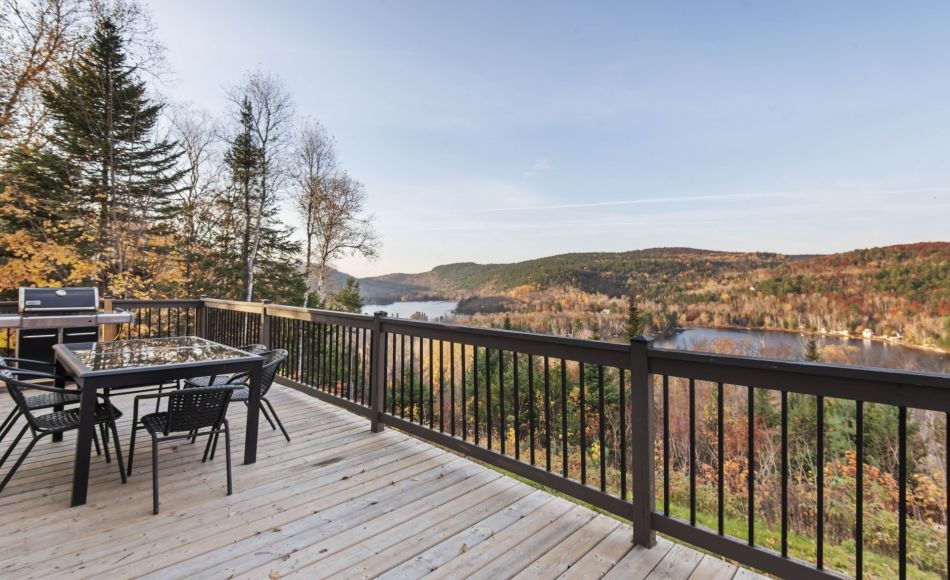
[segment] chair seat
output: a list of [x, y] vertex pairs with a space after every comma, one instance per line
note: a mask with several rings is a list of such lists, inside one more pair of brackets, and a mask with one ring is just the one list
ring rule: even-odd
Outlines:
[[237, 389], [232, 392], [231, 401], [247, 401], [249, 398], [249, 389], [245, 387]]
[[40, 410], [53, 407], [58, 405], [75, 404], [80, 403], [80, 397], [79, 393], [73, 394], [47, 393], [25, 397], [26, 403], [30, 410]]
[[[77, 408], [61, 411], [57, 411], [36, 417], [36, 421], [39, 428], [46, 431], [64, 431], [78, 428], [80, 421], [80, 410]], [[122, 416], [121, 411], [113, 406], [103, 403], [99, 403], [96, 408], [96, 422], [100, 423], [109, 421], [109, 410], [110, 406], [112, 410], [112, 416], [115, 420]]]
[[153, 435], [166, 432], [165, 431], [168, 420], [168, 412], [159, 412], [146, 415], [141, 418], [141, 423], [147, 432]]
[[190, 388], [214, 386], [221, 386], [226, 385], [233, 375], [217, 375], [213, 377], [209, 376], [195, 377], [185, 380], [185, 388]]

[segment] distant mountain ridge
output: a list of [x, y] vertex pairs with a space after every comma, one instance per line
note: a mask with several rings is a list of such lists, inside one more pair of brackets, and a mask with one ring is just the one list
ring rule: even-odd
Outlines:
[[[367, 303], [387, 303], [406, 300], [459, 299], [479, 295], [502, 293], [521, 286], [563, 286], [615, 296], [632, 293], [654, 297], [700, 287], [701, 281], [716, 278], [722, 285], [747, 280], [779, 291], [783, 280], [797, 281], [799, 291], [807, 291], [807, 285], [821, 278], [826, 287], [844, 272], [873, 269], [875, 264], [887, 264], [889, 273], [876, 275], [875, 279], [890, 278], [890, 289], [896, 292], [915, 292], [919, 300], [921, 288], [940, 294], [950, 291], [950, 242], [925, 242], [915, 244], [897, 245], [821, 255], [791, 255], [763, 252], [733, 252], [683, 248], [656, 248], [619, 252], [570, 253], [505, 264], [464, 262], [441, 265], [423, 273], [395, 273], [359, 279], [362, 296]], [[330, 280], [331, 289], [342, 286], [348, 275], [341, 272], [332, 272]], [[944, 281], [949, 285], [942, 288], [933, 287]]]
[[[605, 301], [628, 295], [636, 296], [659, 332], [682, 326], [717, 326], [858, 333], [868, 329], [876, 335], [902, 337], [912, 343], [950, 349], [950, 242], [927, 242], [856, 250], [826, 255], [788, 255], [760, 252], [730, 252], [683, 248], [659, 248], [622, 252], [570, 253], [507, 264], [453, 263], [438, 266], [427, 272], [412, 274], [398, 273], [360, 279], [361, 294], [368, 305], [410, 300], [450, 299], [460, 301], [458, 312], [470, 314], [552, 312], [573, 309], [604, 308]], [[333, 278], [342, 284], [347, 275], [336, 272]]]
[[[521, 286], [572, 286], [587, 292], [598, 292], [613, 296], [626, 294], [630, 292], [669, 291], [678, 283], [686, 284], [705, 274], [717, 273], [731, 276], [763, 268], [769, 268], [809, 258], [762, 252], [730, 252], [685, 248], [653, 248], [634, 251], [570, 253], [506, 264], [480, 264], [469, 262], [440, 265], [427, 272], [417, 273], [396, 273], [359, 279], [364, 301], [371, 303], [385, 303], [404, 300], [459, 299], [474, 295], [500, 293]], [[345, 280], [345, 275], [339, 274], [340, 280]]]

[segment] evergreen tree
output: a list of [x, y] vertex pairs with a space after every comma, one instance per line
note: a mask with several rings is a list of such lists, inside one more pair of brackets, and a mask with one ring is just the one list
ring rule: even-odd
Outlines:
[[360, 289], [359, 282], [349, 276], [344, 286], [334, 296], [333, 302], [337, 309], [349, 312], [361, 312], [363, 305], [363, 300], [360, 294]]
[[507, 313], [504, 319], [503, 325], [503, 329], [506, 330], [510, 330], [512, 329], [512, 325], [510, 317]]
[[[267, 298], [276, 302], [287, 303], [299, 302], [306, 291], [305, 278], [300, 270], [297, 257], [301, 250], [300, 243], [293, 240], [291, 230], [278, 224], [278, 209], [274, 203], [262, 203], [259, 177], [263, 166], [263, 153], [253, 134], [253, 106], [247, 97], [240, 104], [238, 129], [224, 157], [225, 167], [228, 173], [227, 194], [220, 199], [220, 221], [216, 243], [214, 277], [217, 281], [218, 295], [242, 300], [253, 276], [254, 299]], [[250, 260], [258, 227], [260, 228], [256, 259]]]
[[[172, 245], [170, 217], [175, 213], [176, 184], [183, 173], [175, 167], [180, 153], [175, 142], [153, 138], [163, 105], [148, 98], [145, 83], [139, 79], [135, 65], [128, 62], [122, 32], [109, 17], [98, 20], [88, 47], [63, 74], [62, 79], [51, 83], [42, 96], [51, 121], [46, 153], [28, 160], [21, 157], [19, 165], [27, 181], [44, 188], [38, 201], [55, 208], [61, 218], [84, 224], [85, 228], [68, 230], [62, 234], [98, 265], [99, 289], [123, 295], [131, 291], [153, 289]], [[44, 184], [32, 180], [36, 175], [53, 182]]]
[[623, 329], [623, 339], [628, 342], [634, 338], [642, 335], [644, 330], [644, 323], [643, 318], [636, 303], [636, 298], [632, 295], [628, 297], [628, 305], [627, 314]]
[[807, 361], [816, 362], [820, 361], [821, 357], [817, 344], [816, 339], [810, 338], [806, 345], [805, 358]]
[[252, 234], [259, 197], [258, 180], [262, 162], [262, 153], [254, 141], [252, 130], [253, 109], [250, 102], [246, 97], [241, 104], [239, 114], [239, 127], [223, 159], [229, 176], [227, 195], [222, 200], [224, 220], [219, 235], [219, 245], [222, 255], [218, 259], [219, 277], [229, 296], [239, 297], [250, 276], [248, 265]]

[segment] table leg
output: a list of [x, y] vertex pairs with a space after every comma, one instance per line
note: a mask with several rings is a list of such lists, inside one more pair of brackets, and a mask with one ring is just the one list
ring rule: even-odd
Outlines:
[[247, 417], [244, 464], [252, 464], [256, 462], [259, 417], [260, 413], [260, 403], [262, 368], [262, 364], [258, 364], [249, 372], [249, 392], [247, 410]]
[[86, 504], [90, 463], [90, 457], [93, 433], [95, 426], [95, 410], [97, 403], [97, 388], [87, 383], [82, 387], [80, 405], [80, 424], [77, 435], [74, 463], [74, 469], [71, 502], [72, 507]]
[[[55, 360], [54, 374], [59, 378], [55, 379], [54, 386], [61, 389], [65, 387], [65, 380], [61, 377], [65, 377], [65, 369], [60, 363], [60, 362], [57, 356]], [[63, 439], [63, 433], [57, 433], [52, 436], [54, 442], [61, 442]], [[57, 405], [53, 407], [53, 411], [62, 411], [65, 407], [62, 405]]]

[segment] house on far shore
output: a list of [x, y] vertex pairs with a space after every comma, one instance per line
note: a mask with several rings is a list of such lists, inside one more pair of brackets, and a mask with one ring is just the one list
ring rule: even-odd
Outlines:
[[865, 339], [869, 339], [873, 337], [874, 335], [873, 330], [868, 328], [865, 328], [862, 333], [862, 337]]

